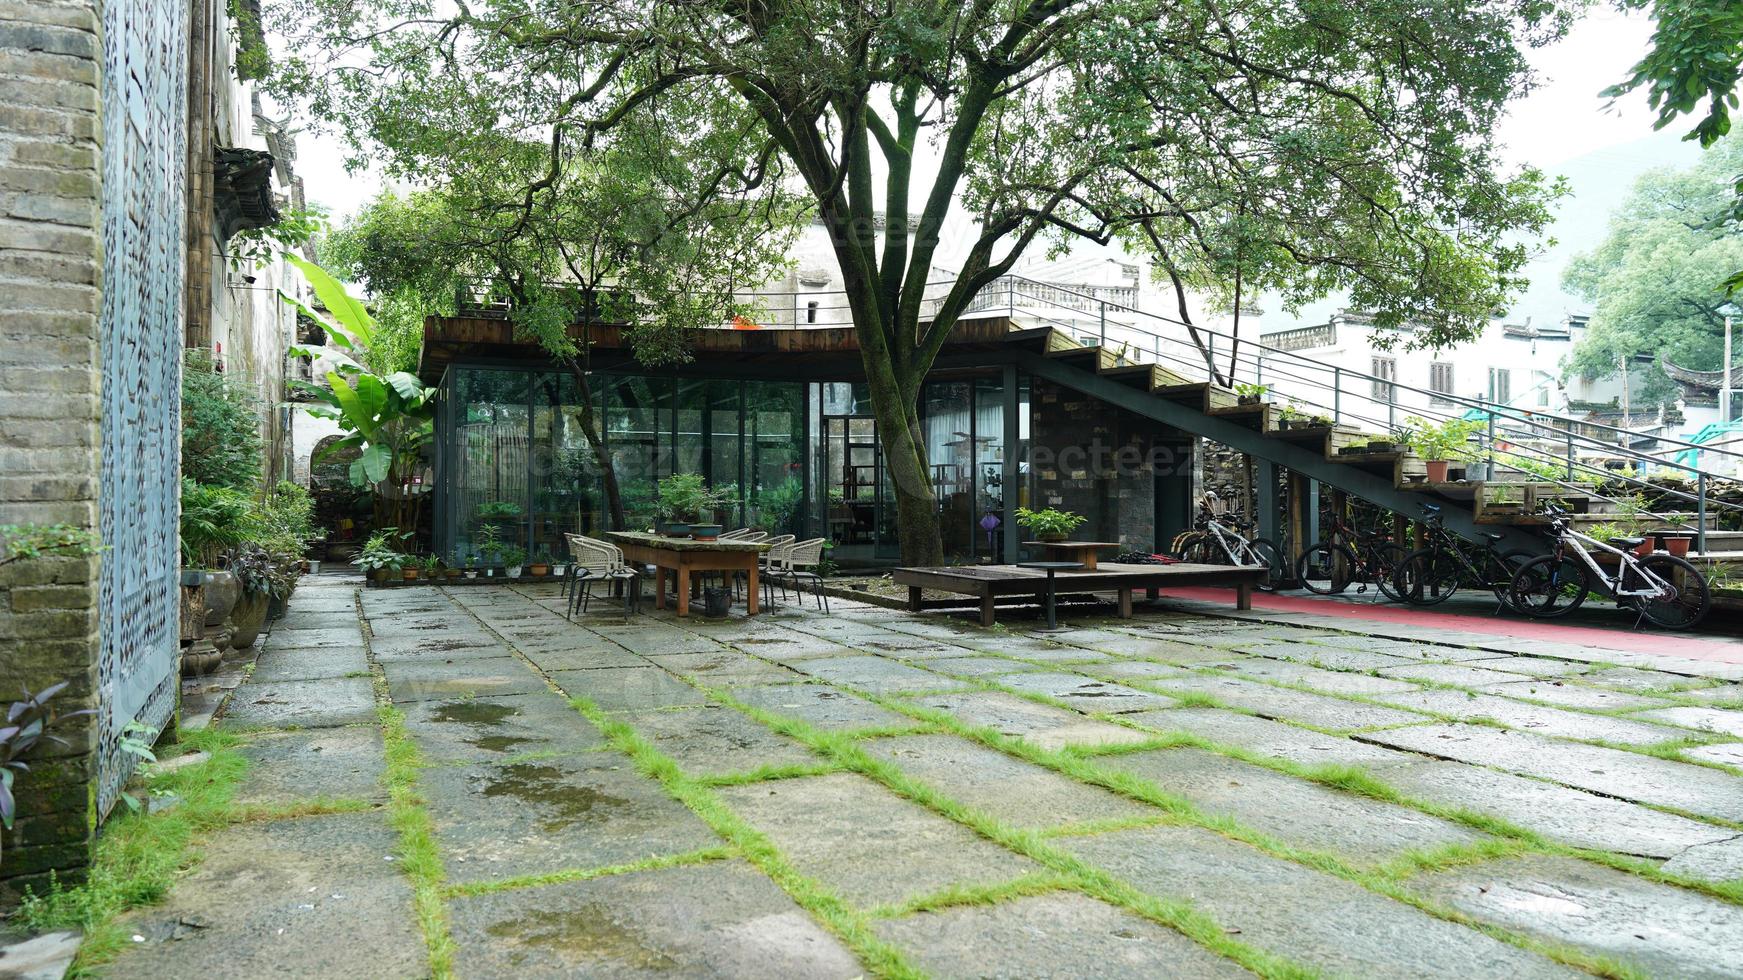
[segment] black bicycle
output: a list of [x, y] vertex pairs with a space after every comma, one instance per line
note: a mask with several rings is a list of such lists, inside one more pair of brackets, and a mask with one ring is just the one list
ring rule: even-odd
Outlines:
[[1497, 612], [1511, 606], [1511, 583], [1519, 569], [1536, 557], [1532, 552], [1521, 549], [1499, 550], [1497, 544], [1506, 537], [1500, 533], [1482, 532], [1483, 546], [1473, 553], [1459, 538], [1447, 530], [1438, 505], [1422, 504], [1424, 521], [1431, 543], [1408, 554], [1399, 565], [1394, 575], [1394, 589], [1403, 601], [1420, 607], [1443, 603], [1461, 588], [1482, 588], [1491, 592], [1497, 601]]
[[1393, 572], [1405, 555], [1404, 549], [1380, 533], [1359, 531], [1340, 516], [1333, 518], [1331, 530], [1325, 539], [1304, 551], [1297, 561], [1297, 578], [1303, 588], [1320, 595], [1342, 594], [1353, 583], [1358, 594], [1365, 593], [1370, 584], [1375, 586], [1388, 598], [1398, 600], [1392, 589]]

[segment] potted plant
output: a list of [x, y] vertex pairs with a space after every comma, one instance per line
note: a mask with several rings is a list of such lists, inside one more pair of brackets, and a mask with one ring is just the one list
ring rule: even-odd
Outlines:
[[1238, 405], [1258, 405], [1270, 390], [1268, 385], [1239, 383], [1234, 386], [1238, 397]]
[[506, 545], [500, 547], [500, 557], [501, 563], [505, 568], [508, 579], [518, 579], [523, 572], [526, 559], [526, 550], [516, 545]]
[[240, 581], [223, 567], [228, 553], [245, 542], [252, 503], [246, 494], [221, 486], [207, 486], [184, 477], [181, 487], [180, 537], [184, 566], [204, 573], [204, 594], [207, 613], [205, 625], [216, 628], [222, 625], [241, 596]]
[[465, 559], [464, 566], [464, 577], [469, 580], [473, 580], [478, 577], [480, 560], [478, 555], [472, 554]]
[[[700, 474], [674, 474], [658, 482], [656, 511], [665, 523], [664, 533], [674, 537], [685, 537], [694, 533], [693, 522], [713, 522], [718, 511], [735, 503], [736, 487], [729, 485], [711, 489]], [[710, 523], [700, 523], [703, 540], [711, 540], [721, 532], [722, 525]]]
[[270, 602], [279, 587], [279, 570], [272, 556], [262, 548], [249, 548], [237, 554], [230, 562], [229, 570], [238, 577], [241, 587], [241, 594], [232, 611], [231, 620], [234, 630], [231, 639], [231, 648], [240, 650], [250, 648], [256, 641], [265, 623]]
[[457, 552], [452, 561], [445, 563], [444, 576], [447, 580], [452, 581], [459, 580], [463, 575], [463, 568], [464, 560]]
[[1419, 417], [1413, 416], [1407, 419], [1407, 440], [1410, 450], [1425, 461], [1428, 483], [1446, 483], [1450, 461], [1469, 458], [1465, 447], [1470, 437], [1482, 429], [1485, 423], [1476, 420], [1448, 419], [1436, 425]]
[[1667, 530], [1654, 532], [1653, 537], [1658, 548], [1666, 551], [1673, 556], [1686, 558], [1690, 551], [1695, 538], [1694, 532]]
[[1016, 513], [1017, 524], [1029, 528], [1039, 541], [1048, 542], [1065, 541], [1071, 532], [1088, 520], [1074, 512], [1058, 510], [1050, 507], [1039, 511], [1019, 507]]
[[434, 582], [441, 577], [442, 569], [442, 562], [438, 556], [432, 554], [423, 558], [419, 563], [422, 573], [422, 577], [426, 580]]
[[548, 548], [541, 548], [532, 558], [528, 570], [531, 577], [538, 578], [546, 577], [550, 574], [551, 560]]
[[397, 536], [386, 530], [376, 532], [369, 537], [351, 563], [363, 570], [371, 582], [381, 584], [396, 573], [404, 564], [406, 558], [396, 550], [393, 543]]

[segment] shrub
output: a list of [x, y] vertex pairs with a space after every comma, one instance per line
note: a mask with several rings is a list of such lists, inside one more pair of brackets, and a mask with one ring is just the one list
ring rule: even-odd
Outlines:
[[208, 354], [199, 350], [188, 350], [185, 355], [181, 402], [182, 420], [182, 475], [205, 485], [248, 491], [259, 486], [264, 458], [260, 430], [262, 418], [257, 397], [247, 385], [218, 370]]
[[180, 528], [181, 548], [184, 562], [188, 567], [215, 568], [225, 553], [247, 541], [253, 517], [253, 503], [246, 494], [223, 486], [204, 485], [189, 477], [182, 480]]

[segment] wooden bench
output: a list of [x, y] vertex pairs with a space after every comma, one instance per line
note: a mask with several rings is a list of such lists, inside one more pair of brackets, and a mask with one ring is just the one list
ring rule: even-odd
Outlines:
[[[1252, 589], [1269, 574], [1263, 566], [1227, 566], [1196, 564], [1153, 565], [1102, 563], [1094, 570], [1057, 572], [1056, 585], [1058, 593], [1116, 592], [1120, 617], [1132, 617], [1132, 591], [1142, 587], [1153, 600], [1163, 588], [1195, 586], [1234, 586], [1236, 609], [1250, 610]], [[893, 583], [909, 587], [909, 609], [921, 610], [923, 589], [978, 597], [981, 625], [994, 625], [994, 602], [1000, 596], [1033, 595], [1043, 602], [1047, 580], [1046, 572], [1009, 565], [908, 567], [893, 570]]]

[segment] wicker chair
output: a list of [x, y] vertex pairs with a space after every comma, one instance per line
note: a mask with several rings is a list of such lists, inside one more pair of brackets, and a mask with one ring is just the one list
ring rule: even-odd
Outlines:
[[626, 614], [634, 610], [639, 603], [640, 574], [626, 563], [622, 551], [613, 544], [579, 535], [568, 535], [580, 576], [569, 605], [569, 614], [572, 618], [577, 604], [585, 616], [595, 583], [619, 581], [624, 587]]
[[768, 582], [780, 584], [784, 593], [789, 582], [802, 599], [802, 584], [807, 580], [814, 583], [814, 592], [821, 610], [829, 612], [828, 601], [822, 587], [823, 577], [813, 569], [823, 561], [822, 554], [826, 539], [820, 537], [780, 546], [778, 556], [771, 550]]

